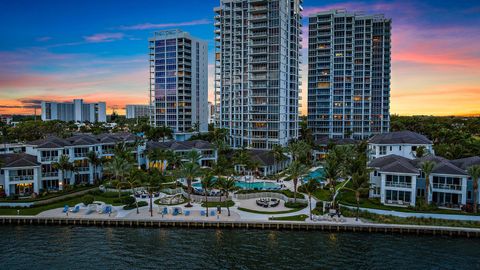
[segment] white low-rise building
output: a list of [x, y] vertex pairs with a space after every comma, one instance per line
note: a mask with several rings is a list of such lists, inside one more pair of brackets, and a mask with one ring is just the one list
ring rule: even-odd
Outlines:
[[106, 122], [106, 102], [86, 103], [81, 99], [76, 99], [71, 102], [65, 102], [61, 103], [57, 102], [41, 101], [41, 120], [46, 121], [55, 120], [81, 122]]
[[0, 168], [0, 194], [10, 196], [10, 195], [27, 196], [33, 193], [38, 193], [41, 187], [40, 168], [41, 165], [34, 156], [23, 153], [10, 153], [0, 155], [0, 159], [1, 163]]
[[417, 157], [417, 149], [423, 146], [425, 154], [434, 154], [432, 141], [423, 135], [409, 131], [397, 131], [399, 132], [394, 132], [379, 134], [374, 136], [368, 140], [369, 154], [369, 160], [389, 155], [398, 155], [409, 159], [413, 159]]
[[[427, 196], [429, 202], [443, 208], [460, 209], [473, 201], [471, 180], [466, 171], [468, 167], [476, 164], [480, 164], [480, 157], [474, 157], [463, 160], [464, 161], [471, 161], [468, 166], [462, 169], [462, 161], [451, 161], [441, 157], [431, 155], [420, 158], [412, 159], [396, 155], [388, 155], [371, 160], [368, 165], [373, 170], [370, 174], [370, 179], [372, 186], [370, 193], [370, 197], [379, 197], [382, 204], [398, 206], [415, 206], [417, 198], [425, 199]], [[425, 174], [422, 170], [422, 164], [427, 161], [433, 162], [434, 166], [429, 178], [429, 189], [427, 195]]]

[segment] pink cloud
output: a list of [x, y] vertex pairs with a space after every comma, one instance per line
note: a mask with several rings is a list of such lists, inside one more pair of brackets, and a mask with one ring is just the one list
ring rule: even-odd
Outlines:
[[87, 42], [93, 43], [108, 42], [119, 40], [124, 38], [125, 35], [122, 33], [100, 33], [92, 35], [88, 36], [85, 36], [84, 39]]
[[202, 19], [200, 20], [196, 20], [184, 22], [172, 23], [167, 23], [157, 24], [147, 23], [128, 26], [120, 26], [119, 29], [126, 30], [138, 30], [155, 29], [184, 26], [189, 26], [200, 25], [211, 24], [211, 21], [207, 19]]

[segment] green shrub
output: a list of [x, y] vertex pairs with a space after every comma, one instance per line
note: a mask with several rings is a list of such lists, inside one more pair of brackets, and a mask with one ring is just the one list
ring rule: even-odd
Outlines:
[[86, 205], [92, 204], [94, 200], [94, 196], [93, 196], [89, 194], [85, 195], [82, 198], [82, 202]]
[[129, 197], [125, 197], [122, 199], [122, 203], [124, 203], [126, 205], [130, 205], [135, 204], [136, 199], [133, 197], [131, 196], [127, 196]]
[[[125, 205], [123, 208], [124, 210], [128, 210], [135, 209], [137, 206], [135, 202], [133, 204], [129, 205]], [[148, 205], [148, 203], [144, 201], [138, 201], [138, 207], [143, 207]]]
[[305, 203], [295, 202], [297, 203], [293, 202], [285, 202], [285, 207], [290, 208], [304, 208], [308, 206], [309, 205]]

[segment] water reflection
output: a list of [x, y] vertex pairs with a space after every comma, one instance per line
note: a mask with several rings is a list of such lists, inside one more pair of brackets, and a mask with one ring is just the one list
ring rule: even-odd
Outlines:
[[24, 226], [2, 226], [0, 230], [0, 245], [5, 247], [0, 254], [0, 269], [122, 269], [286, 269], [301, 266], [302, 269], [339, 269], [351, 268], [364, 269], [480, 269], [479, 255], [480, 241], [475, 239], [424, 236], [348, 233], [328, 233], [309, 231], [271, 231], [204, 229], [182, 229], [68, 227]]

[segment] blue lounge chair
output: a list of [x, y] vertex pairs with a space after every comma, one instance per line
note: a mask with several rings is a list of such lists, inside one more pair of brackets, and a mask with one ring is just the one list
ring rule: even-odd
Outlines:
[[174, 216], [178, 215], [179, 213], [178, 209], [176, 208], [174, 208], [172, 214]]
[[166, 207], [164, 207], [162, 213], [163, 215], [167, 215], [168, 213], [168, 208]]
[[110, 206], [106, 206], [105, 211], [106, 214], [111, 214], [112, 212], [112, 207]]
[[189, 216], [190, 215], [190, 211], [188, 210], [185, 211], [185, 216]]
[[203, 210], [201, 210], [200, 213], [201, 216], [205, 216], [206, 214], [207, 213]]
[[78, 213], [80, 209], [80, 206], [78, 205], [76, 206], [75, 207], [75, 208], [70, 211], [73, 213]]
[[67, 205], [65, 205], [63, 211], [61, 212], [66, 213], [69, 211], [69, 206]]
[[215, 216], [216, 214], [215, 210], [211, 210], [210, 212], [210, 216]]

